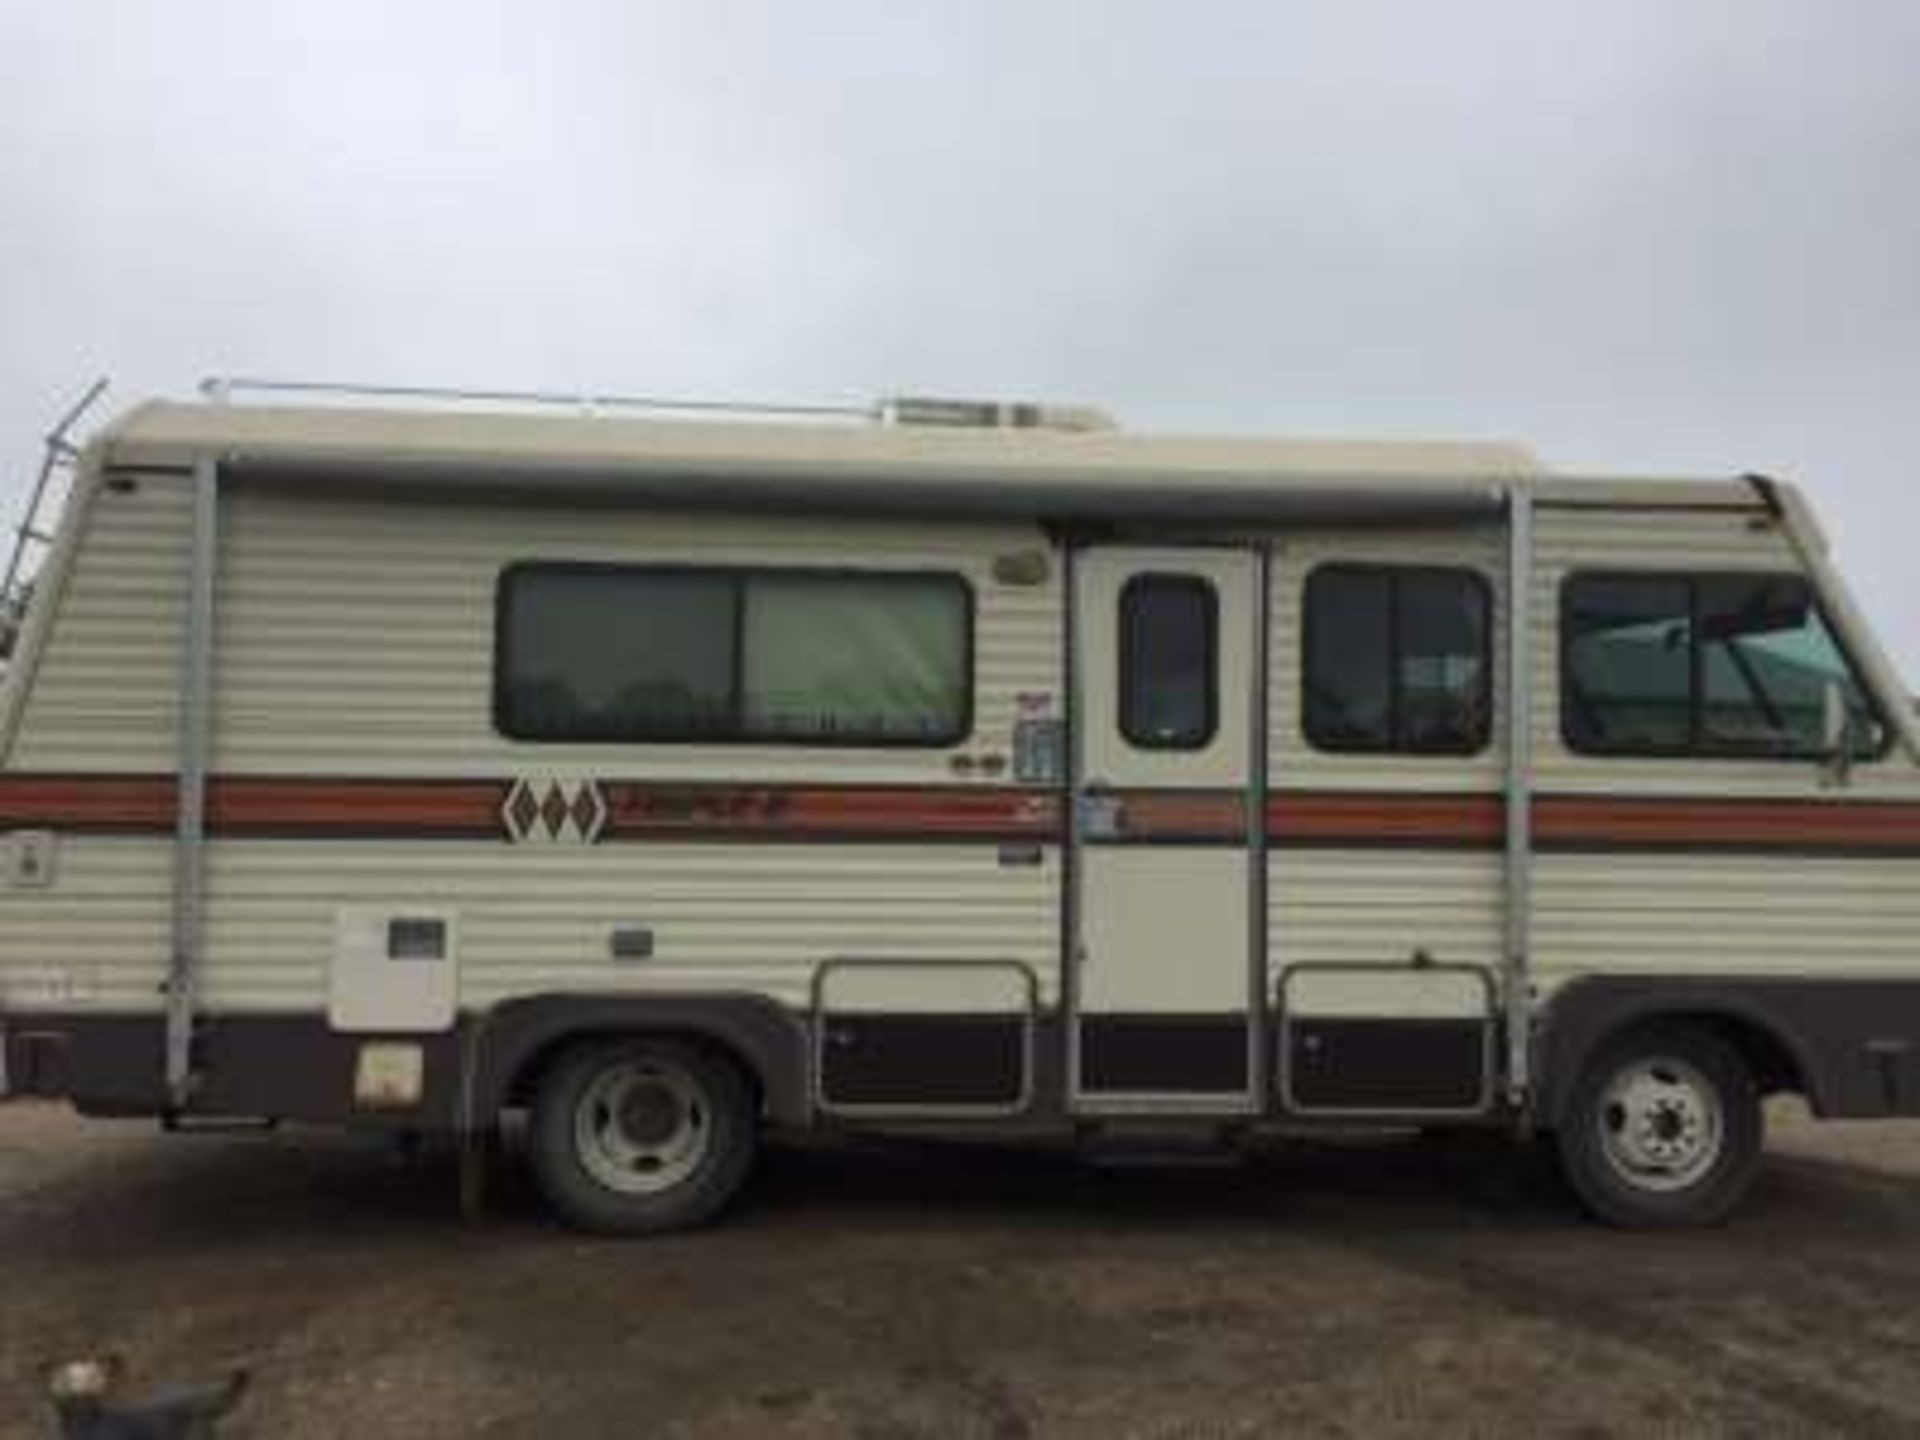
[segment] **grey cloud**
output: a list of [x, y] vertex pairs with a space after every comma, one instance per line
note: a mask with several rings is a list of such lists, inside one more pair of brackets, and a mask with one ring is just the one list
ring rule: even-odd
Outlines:
[[1632, 0], [1628, 3], [1063, 4], [173, 4], [0, 2], [0, 458], [21, 474], [43, 421], [95, 369], [115, 374], [120, 398], [182, 390], [207, 370], [829, 400], [903, 389], [1091, 399], [1142, 428], [1515, 436], [1567, 468], [1789, 472], [1812, 488], [1871, 613], [1910, 674], [1920, 669], [1920, 582], [1903, 550], [1920, 450], [1920, 205], [1907, 178], [1920, 157], [1920, 91], [1909, 80], [1920, 8], [1862, 0]]

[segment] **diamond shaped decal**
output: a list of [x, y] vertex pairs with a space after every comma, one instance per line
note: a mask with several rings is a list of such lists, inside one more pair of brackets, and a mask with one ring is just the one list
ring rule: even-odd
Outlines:
[[563, 787], [557, 783], [550, 783], [540, 807], [540, 815], [544, 822], [549, 837], [558, 839], [570, 815], [570, 809]]
[[582, 839], [592, 839], [598, 830], [602, 816], [602, 808], [597, 787], [590, 782], [581, 786], [574, 797], [570, 813]]
[[504, 806], [504, 820], [510, 837], [516, 840], [525, 840], [539, 815], [539, 807], [528, 781], [520, 780], [515, 783]]
[[593, 843], [606, 823], [607, 809], [599, 784], [591, 779], [547, 775], [521, 776], [512, 786], [502, 807], [502, 818], [510, 840], [523, 843]]

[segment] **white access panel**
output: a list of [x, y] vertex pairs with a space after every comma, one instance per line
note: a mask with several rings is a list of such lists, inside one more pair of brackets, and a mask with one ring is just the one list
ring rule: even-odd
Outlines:
[[452, 1028], [457, 1014], [457, 942], [453, 910], [358, 906], [337, 910], [330, 980], [329, 1022], [336, 1031], [363, 1033], [437, 1032]]
[[1492, 1014], [1494, 990], [1487, 970], [1476, 967], [1436, 967], [1329, 965], [1303, 964], [1287, 971], [1281, 987], [1281, 1010], [1288, 1019], [1448, 1019], [1485, 1020]]
[[879, 960], [831, 961], [819, 968], [816, 981], [816, 1004], [819, 1011], [840, 1014], [1022, 1015], [1030, 1013], [1036, 1002], [1036, 982], [1030, 969], [1013, 961]]
[[1179, 1013], [1244, 1011], [1248, 1004], [1250, 965], [1246, 857], [1241, 849], [1142, 847], [1090, 847], [1082, 857], [1085, 890], [1099, 901], [1086, 907], [1080, 928], [1085, 952], [1079, 974], [1082, 1013]]

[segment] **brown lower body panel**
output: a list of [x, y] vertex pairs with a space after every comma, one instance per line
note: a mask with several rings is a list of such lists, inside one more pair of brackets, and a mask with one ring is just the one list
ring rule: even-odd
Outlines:
[[[737, 1053], [760, 1080], [769, 1116], [783, 1125], [807, 1124], [812, 1020], [751, 997], [532, 996], [438, 1034], [378, 1036], [335, 1032], [322, 1014], [202, 1016], [196, 1039], [195, 1113], [426, 1130], [455, 1129], [470, 1091], [474, 1122], [488, 1126], [501, 1107], [527, 1099], [526, 1080], [554, 1047], [579, 1038], [657, 1028], [704, 1034]], [[1624, 1028], [1656, 1018], [1686, 1017], [1720, 1026], [1741, 1040], [1763, 1081], [1804, 1090], [1820, 1115], [1843, 1117], [1920, 1115], [1920, 980], [1594, 976], [1570, 982], [1545, 1007], [1534, 1056], [1543, 1112], [1548, 1118], [1600, 1041]], [[1065, 1115], [1064, 1037], [1058, 1016], [1038, 1017], [1029, 1040], [1023, 1023], [975, 1014], [877, 1017], [824, 1061], [830, 1100], [898, 1107], [1005, 1107], [1030, 1119]], [[167, 1110], [162, 1014], [10, 1013], [0, 1019], [10, 1091], [69, 1099], [85, 1113], [156, 1115]], [[1426, 1109], [1463, 1099], [1480, 1072], [1468, 1062], [1471, 1034], [1362, 1017], [1333, 1028], [1301, 1020], [1294, 1092], [1308, 1108]], [[1083, 1090], [1204, 1094], [1243, 1090], [1247, 1057], [1245, 1021], [1239, 1016], [1087, 1016], [1082, 1032]], [[355, 1068], [361, 1044], [386, 1039], [421, 1044], [426, 1068], [421, 1102], [405, 1109], [362, 1109], [354, 1101]]]
[[[258, 1117], [326, 1124], [351, 1123], [398, 1129], [446, 1130], [455, 1124], [461, 1080], [461, 1032], [426, 1035], [341, 1034], [316, 1015], [214, 1016], [203, 1018], [196, 1039], [198, 1085], [191, 1111], [208, 1116]], [[169, 1107], [165, 1078], [165, 1021], [161, 1015], [67, 1014], [5, 1016], [3, 1032], [9, 1083], [14, 1093], [68, 1099], [83, 1113], [98, 1115], [159, 1115]], [[361, 1044], [384, 1039], [420, 1044], [424, 1053], [424, 1084], [420, 1104], [402, 1109], [365, 1109], [354, 1104], [354, 1073]]]

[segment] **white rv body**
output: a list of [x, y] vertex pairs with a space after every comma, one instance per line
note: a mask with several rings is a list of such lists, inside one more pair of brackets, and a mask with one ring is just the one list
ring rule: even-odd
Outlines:
[[[744, 1072], [772, 1124], [1071, 1131], [1143, 1118], [1209, 1127], [1366, 1121], [1558, 1127], [1591, 1058], [1633, 1027], [1688, 1022], [1724, 1039], [1763, 1089], [1798, 1090], [1826, 1115], [1920, 1114], [1920, 736], [1891, 668], [1842, 592], [1799, 498], [1770, 481], [1556, 478], [1512, 446], [1168, 440], [1029, 423], [991, 426], [697, 422], [213, 403], [141, 407], [88, 446], [0, 693], [0, 1024], [9, 1086], [102, 1112], [337, 1121], [483, 1137], [582, 1038], [662, 1033], [714, 1048]], [[506, 588], [525, 566], [557, 575], [801, 576], [940, 577], [965, 592], [964, 728], [938, 737], [529, 738], [502, 720]], [[1844, 755], [1786, 743], [1808, 696], [1789, 675], [1795, 713], [1745, 750], [1574, 743], [1564, 681], [1570, 583], [1601, 588], [1623, 575], [1625, 605], [1691, 584], [1692, 646], [1720, 645], [1699, 595], [1775, 575], [1835, 645], [1872, 744], [1843, 727]], [[1309, 736], [1309, 589], [1316, 575], [1390, 611], [1387, 644], [1420, 621], [1422, 576], [1483, 617], [1479, 655], [1393, 653], [1389, 668], [1454, 696], [1461, 744]], [[1158, 703], [1126, 671], [1130, 594], [1164, 623], [1207, 628], [1206, 718], [1185, 740], [1130, 733], [1124, 707]], [[1732, 724], [1713, 698], [1712, 656], [1694, 662], [1693, 726]], [[671, 627], [674, 616], [606, 613], [595, 625]]]

